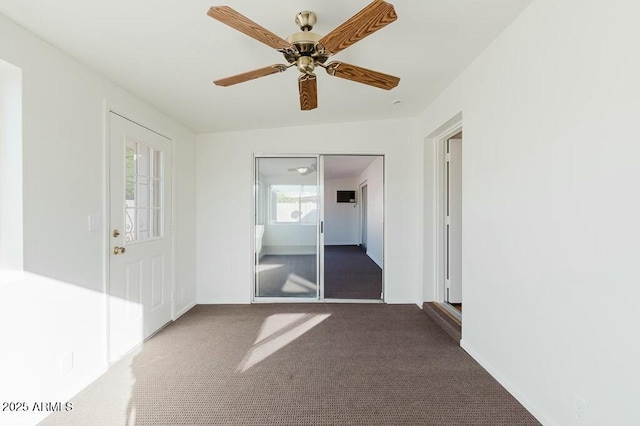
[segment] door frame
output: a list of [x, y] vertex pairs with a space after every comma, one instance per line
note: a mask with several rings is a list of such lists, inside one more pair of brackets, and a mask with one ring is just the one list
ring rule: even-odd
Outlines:
[[[170, 166], [172, 170], [170, 183], [172, 195], [171, 207], [172, 221], [169, 225], [172, 235], [170, 259], [172, 272], [171, 277], [170, 302], [170, 321], [175, 321], [183, 312], [176, 312], [176, 302], [175, 298], [176, 288], [176, 264], [175, 260], [176, 246], [175, 224], [176, 216], [176, 198], [175, 194], [176, 186], [175, 159], [176, 150], [175, 145], [175, 139], [172, 134], [161, 127], [147, 121], [137, 119], [139, 114], [111, 101], [103, 100], [103, 149], [104, 163], [103, 197], [104, 201], [102, 213], [103, 260], [102, 264], [103, 274], [102, 290], [104, 298], [102, 317], [106, 319], [102, 332], [101, 340], [105, 342], [104, 364], [107, 368], [116, 363], [118, 360], [110, 361], [111, 348], [110, 335], [110, 267], [111, 253], [110, 226], [111, 222], [110, 214], [111, 208], [110, 185], [111, 181], [110, 170], [111, 165], [110, 158], [110, 118], [112, 113], [170, 140], [171, 150], [171, 159]], [[158, 330], [142, 341], [149, 340]], [[141, 342], [130, 351], [136, 350], [142, 343]]]
[[[251, 242], [250, 246], [251, 278], [250, 282], [251, 304], [264, 303], [316, 303], [321, 300], [319, 296], [323, 293], [321, 282], [322, 277], [321, 266], [320, 240], [321, 240], [320, 224], [323, 219], [320, 209], [316, 223], [316, 233], [318, 237], [316, 239], [316, 273], [317, 289], [315, 298], [292, 297], [291, 298], [277, 297], [256, 297], [256, 291], [258, 284], [256, 266], [256, 215], [257, 211], [256, 200], [257, 195], [256, 186], [256, 167], [258, 158], [316, 158], [317, 170], [316, 182], [318, 187], [318, 197], [320, 201], [323, 194], [323, 183], [320, 179], [322, 166], [320, 162], [321, 155], [316, 153], [298, 154], [257, 153], [253, 152], [252, 157], [251, 188], [252, 188], [251, 209], [250, 219], [251, 221]], [[319, 202], [321, 210], [323, 204]]]
[[[452, 255], [452, 242], [454, 233], [458, 231], [461, 239], [462, 234], [462, 230], [456, 230], [455, 223], [452, 219], [454, 216], [453, 211], [454, 205], [451, 200], [455, 198], [457, 190], [452, 189], [452, 176], [455, 174], [451, 171], [456, 165], [452, 149], [452, 141], [456, 140], [460, 141], [459, 161], [462, 161], [462, 138], [457, 134], [452, 137], [444, 141], [445, 149], [445, 155], [444, 164], [445, 172], [444, 211], [443, 216], [450, 219], [443, 228], [445, 235], [444, 247], [445, 265], [445, 275], [449, 275], [448, 286], [447, 281], [445, 276], [445, 302], [450, 305], [462, 302], [451, 302], [453, 285], [452, 284], [452, 259], [456, 260], [456, 254]], [[458, 165], [460, 174], [460, 193], [456, 195], [460, 197], [460, 215], [462, 212], [462, 197], [461, 176], [463, 164]], [[460, 299], [462, 296], [462, 277], [459, 277], [460, 281], [459, 285]], [[460, 258], [458, 259], [461, 268], [461, 248], [460, 251]], [[461, 216], [459, 224], [461, 227]]]
[[[368, 181], [366, 180], [358, 184], [358, 192], [359, 198], [358, 202], [359, 210], [358, 214], [359, 234], [360, 246], [366, 251], [366, 245], [363, 245], [363, 229], [367, 224], [363, 223], [364, 217], [363, 218], [365, 211], [368, 216], [369, 213], [366, 206], [364, 206], [363, 196], [362, 198], [363, 191], [362, 191], [365, 186], [367, 186], [367, 202], [368, 200]], [[368, 238], [368, 229], [367, 231], [367, 240]]]
[[[387, 197], [386, 190], [386, 154], [365, 152], [357, 153], [274, 153], [252, 152], [251, 161], [250, 186], [251, 190], [250, 229], [250, 252], [248, 257], [251, 274], [249, 282], [249, 288], [251, 304], [268, 303], [357, 303], [361, 304], [386, 303], [386, 269], [385, 265], [387, 256], [386, 237], [386, 224], [387, 212], [386, 203]], [[305, 298], [290, 298], [256, 297], [256, 263], [255, 259], [256, 247], [256, 231], [255, 227], [256, 205], [256, 158], [294, 158], [298, 157], [317, 158], [318, 170], [318, 195], [320, 202], [319, 215], [317, 224], [318, 230], [317, 246], [318, 260], [317, 258], [318, 295], [315, 299]], [[371, 156], [382, 157], [383, 165], [382, 177], [383, 195], [383, 222], [382, 243], [383, 247], [382, 272], [382, 299], [324, 299], [324, 232], [319, 232], [324, 220], [324, 160], [325, 156]]]
[[[429, 236], [425, 235], [425, 245], [432, 245], [434, 250], [433, 269], [432, 281], [434, 285], [433, 300], [460, 319], [461, 315], [457, 310], [446, 303], [446, 270], [445, 235], [446, 171], [446, 141], [459, 133], [463, 130], [462, 114], [459, 113], [425, 139], [425, 144], [433, 150], [434, 158], [432, 166], [433, 174], [424, 178], [433, 178], [433, 200], [424, 200], [427, 202], [432, 201], [433, 227], [434, 231], [431, 242]], [[427, 225], [424, 232], [427, 232]]]

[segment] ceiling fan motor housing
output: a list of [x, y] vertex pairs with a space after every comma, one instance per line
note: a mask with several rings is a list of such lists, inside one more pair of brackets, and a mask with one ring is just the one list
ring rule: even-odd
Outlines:
[[[324, 63], [328, 59], [328, 55], [318, 51], [317, 44], [322, 36], [311, 31], [317, 21], [317, 17], [315, 13], [310, 11], [303, 11], [296, 14], [295, 21], [301, 31], [290, 35], [286, 40], [296, 48], [291, 51], [283, 51], [285, 59], [291, 64], [296, 63], [299, 71], [308, 74], [312, 72], [315, 67], [315, 62]], [[301, 59], [305, 57], [311, 58], [314, 60]]]
[[328, 55], [321, 54], [317, 49], [317, 44], [321, 37], [319, 34], [308, 31], [304, 31], [295, 33], [287, 37], [287, 41], [291, 43], [295, 48], [293, 52], [289, 51], [282, 52], [289, 63], [293, 63], [297, 62], [298, 58], [305, 56], [312, 57], [317, 61], [323, 63], [328, 59]]

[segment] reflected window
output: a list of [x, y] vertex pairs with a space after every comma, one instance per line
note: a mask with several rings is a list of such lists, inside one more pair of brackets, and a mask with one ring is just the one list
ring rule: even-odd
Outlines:
[[312, 225], [316, 224], [318, 204], [317, 186], [313, 185], [270, 185], [270, 219], [272, 223], [295, 223]]

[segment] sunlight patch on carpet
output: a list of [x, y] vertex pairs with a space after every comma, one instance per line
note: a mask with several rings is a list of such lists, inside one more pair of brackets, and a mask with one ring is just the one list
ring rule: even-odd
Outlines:
[[282, 293], [294, 293], [307, 292], [311, 290], [315, 292], [317, 287], [316, 284], [303, 278], [298, 275], [291, 273], [288, 277], [282, 288]]
[[285, 265], [279, 264], [261, 264], [256, 266], [256, 272], [262, 272], [281, 268]]
[[302, 313], [288, 314], [274, 314], [265, 319], [254, 345], [250, 348], [247, 354], [237, 368], [238, 372], [245, 372], [303, 335], [321, 323], [328, 318], [331, 314], [310, 314]]

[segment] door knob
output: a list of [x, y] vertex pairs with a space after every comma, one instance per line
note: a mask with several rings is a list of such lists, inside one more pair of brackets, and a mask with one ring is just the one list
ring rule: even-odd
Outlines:
[[120, 236], [120, 233], [118, 229], [114, 229], [112, 234], [114, 238], [118, 238], [116, 237]]
[[115, 246], [113, 250], [114, 255], [123, 254], [124, 254], [126, 250], [125, 247], [121, 247]]

